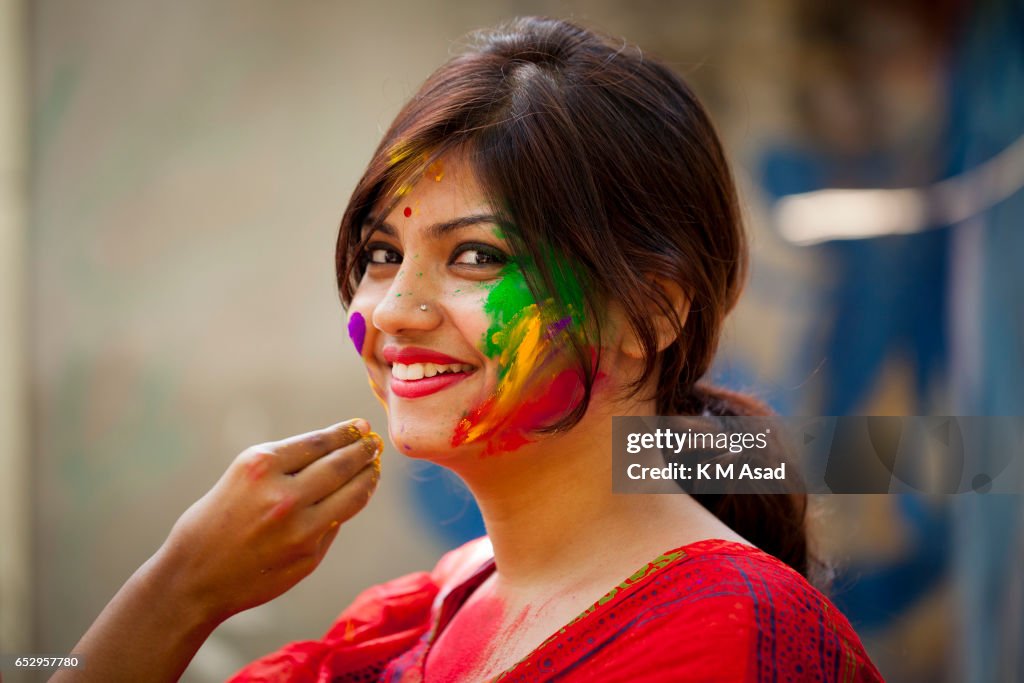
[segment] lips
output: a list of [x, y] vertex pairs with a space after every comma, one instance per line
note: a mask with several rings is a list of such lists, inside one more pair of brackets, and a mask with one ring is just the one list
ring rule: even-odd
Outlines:
[[400, 348], [388, 346], [382, 350], [382, 355], [391, 365], [392, 376], [390, 382], [390, 388], [396, 396], [409, 399], [430, 395], [449, 387], [468, 377], [476, 368], [470, 364], [437, 351], [415, 347], [406, 347]]

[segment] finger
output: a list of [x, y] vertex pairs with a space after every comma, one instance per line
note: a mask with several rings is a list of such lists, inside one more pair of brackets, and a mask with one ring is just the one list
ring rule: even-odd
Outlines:
[[325, 498], [346, 484], [359, 472], [379, 456], [383, 449], [383, 441], [379, 435], [372, 432], [358, 441], [322, 457], [295, 474], [295, 481], [305, 501], [311, 503], [317, 502]]
[[277, 455], [279, 466], [284, 473], [293, 473], [302, 469], [319, 458], [338, 449], [355, 442], [370, 431], [370, 425], [360, 417], [321, 429], [287, 438], [273, 443], [271, 447]]
[[315, 518], [313, 523], [328, 528], [332, 522], [343, 523], [355, 515], [366, 505], [376, 488], [380, 474], [379, 459], [375, 461], [361, 470], [345, 485], [315, 505], [311, 509]]
[[318, 542], [319, 546], [317, 553], [317, 562], [321, 561], [326, 554], [329, 548], [332, 544], [340, 530], [340, 522], [335, 520], [330, 523]]

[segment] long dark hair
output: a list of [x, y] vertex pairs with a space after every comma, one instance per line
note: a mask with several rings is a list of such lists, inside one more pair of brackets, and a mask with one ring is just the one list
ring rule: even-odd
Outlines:
[[[436, 159], [455, 150], [464, 154], [502, 217], [511, 246], [537, 266], [525, 275], [538, 300], [557, 296], [558, 265], [567, 263], [586, 285], [586, 306], [596, 320], [611, 300], [618, 300], [645, 352], [645, 369], [635, 388], [647, 386], [653, 377], [658, 414], [766, 415], [769, 411], [755, 399], [699, 383], [713, 360], [723, 320], [741, 294], [747, 262], [747, 248], [732, 177], [716, 132], [702, 105], [680, 77], [636, 48], [565, 21], [524, 17], [496, 30], [475, 34], [473, 46], [435, 71], [396, 117], [356, 188], [341, 223], [336, 252], [338, 287], [347, 306], [362, 274], [360, 231], [373, 209], [385, 216], [407, 187]], [[806, 495], [695, 495], [695, 499], [744, 537], [807, 576]], [[567, 429], [577, 423], [587, 409], [594, 378], [593, 359], [584, 344], [574, 349], [585, 395], [551, 430]], [[659, 353], [651, 305], [674, 321], [677, 340]], [[690, 299], [690, 310], [682, 321], [656, 278], [676, 282]]]

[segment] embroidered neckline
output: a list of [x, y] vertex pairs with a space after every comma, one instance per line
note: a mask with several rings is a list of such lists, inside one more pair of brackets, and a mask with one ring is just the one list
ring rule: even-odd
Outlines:
[[[722, 539], [712, 538], [689, 543], [665, 552], [647, 563], [606, 593], [594, 603], [560, 628], [513, 665], [490, 679], [488, 683], [496, 683], [512, 673], [559, 637], [604, 606], [613, 600], [629, 592], [638, 585], [684, 559], [711, 552], [735, 551], [763, 553], [754, 546]], [[443, 630], [470, 596], [496, 570], [495, 559], [491, 557], [469, 577], [450, 591], [446, 597], [436, 620], [429, 632], [427, 644], [421, 659], [421, 667], [425, 669], [427, 658], [433, 645]]]

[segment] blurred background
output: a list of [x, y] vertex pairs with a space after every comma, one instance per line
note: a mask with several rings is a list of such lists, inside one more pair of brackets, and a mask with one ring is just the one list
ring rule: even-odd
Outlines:
[[[1024, 7], [1018, 0], [746, 0], [424, 3], [74, 0], [0, 1], [0, 652], [67, 653], [123, 582], [158, 548], [174, 521], [248, 445], [313, 429], [356, 415], [384, 424], [347, 337], [331, 269], [335, 230], [350, 193], [389, 119], [429, 72], [458, 49], [465, 32], [525, 13], [567, 17], [633, 42], [679, 69], [707, 104], [729, 148], [748, 214], [754, 261], [747, 292], [730, 324], [713, 376], [721, 384], [759, 394], [783, 415], [1024, 415]], [[831, 598], [845, 611], [888, 681], [1024, 681], [1024, 509], [1019, 496], [834, 496], [817, 500], [821, 549], [839, 566]], [[356, 593], [374, 583], [431, 566], [443, 551], [482, 532], [478, 513], [458, 484], [436, 469], [404, 460], [388, 447], [380, 490], [364, 513], [345, 526], [321, 567], [289, 594], [227, 621], [202, 648], [182, 680], [218, 682], [252, 659], [293, 640], [318, 638]]]

